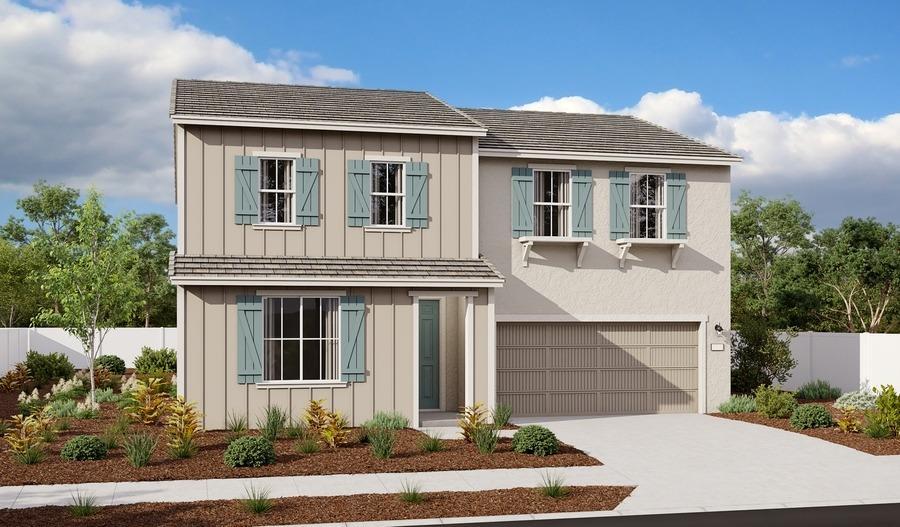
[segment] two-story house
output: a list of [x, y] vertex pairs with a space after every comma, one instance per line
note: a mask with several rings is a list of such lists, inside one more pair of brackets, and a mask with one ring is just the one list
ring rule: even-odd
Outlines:
[[705, 411], [729, 396], [729, 343], [715, 327], [729, 327], [729, 253], [730, 167], [739, 157], [633, 117], [455, 108], [424, 92], [176, 80], [172, 89], [179, 246], [170, 263], [171, 281], [177, 285], [179, 350], [178, 389], [201, 408], [206, 428], [223, 428], [228, 414], [247, 415], [252, 423], [270, 405], [279, 405], [297, 417], [310, 399], [323, 399], [358, 425], [378, 411], [400, 411], [416, 423], [429, 411], [453, 411], [470, 403], [509, 404], [516, 415], [582, 415]]

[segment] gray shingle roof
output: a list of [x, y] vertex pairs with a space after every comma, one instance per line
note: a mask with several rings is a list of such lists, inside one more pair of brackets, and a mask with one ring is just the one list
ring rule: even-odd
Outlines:
[[485, 259], [331, 257], [269, 256], [219, 256], [177, 255], [172, 253], [169, 263], [169, 277], [175, 279], [206, 278], [226, 278], [302, 279], [306, 278], [344, 280], [352, 281], [356, 280], [392, 278], [417, 280], [430, 279], [445, 281], [481, 281], [503, 283], [503, 276]]
[[716, 158], [735, 158], [733, 154], [691, 138], [631, 116], [611, 114], [581, 114], [573, 113], [463, 108], [462, 111], [484, 124], [488, 129], [487, 136], [479, 139], [479, 148], [485, 148], [627, 154], [661, 155], [679, 157], [697, 156]]
[[173, 82], [170, 106], [170, 115], [311, 121], [330, 121], [440, 127], [457, 127], [482, 129], [481, 124], [453, 107], [425, 92], [327, 87], [241, 82], [179, 79]]

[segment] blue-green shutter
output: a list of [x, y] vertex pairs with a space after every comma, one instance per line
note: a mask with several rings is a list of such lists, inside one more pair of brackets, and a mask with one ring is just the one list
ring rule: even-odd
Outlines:
[[573, 220], [572, 235], [576, 237], [592, 238], [593, 234], [593, 180], [591, 170], [582, 170], [572, 170], [571, 180], [572, 186], [572, 216]]
[[237, 155], [235, 159], [235, 224], [252, 224], [257, 222], [259, 217], [259, 165], [258, 158], [254, 156], [243, 156]]
[[347, 382], [365, 382], [365, 307], [364, 296], [346, 296], [340, 298], [341, 320], [341, 380]]
[[534, 235], [534, 194], [533, 171], [529, 168], [513, 167], [512, 171], [511, 186], [511, 214], [512, 236], [515, 238]]
[[669, 173], [666, 177], [667, 197], [667, 237], [670, 239], [687, 239], [687, 222], [686, 215], [687, 211], [686, 200], [686, 175], [683, 173]]
[[369, 225], [371, 221], [371, 187], [370, 162], [363, 160], [347, 160], [347, 225], [351, 227], [359, 227]]
[[262, 297], [254, 295], [237, 295], [237, 383], [242, 384], [252, 384], [258, 382], [262, 379], [262, 352], [263, 348]]
[[610, 171], [609, 175], [610, 185], [610, 239], [614, 240], [629, 237], [630, 199], [630, 174], [626, 171]]
[[298, 158], [295, 162], [296, 208], [296, 224], [301, 225], [307, 225], [314, 226], [319, 225], [319, 160], [312, 158]]
[[407, 226], [414, 228], [428, 228], [428, 162], [408, 162], [405, 164], [406, 180], [405, 198], [406, 200], [406, 214]]

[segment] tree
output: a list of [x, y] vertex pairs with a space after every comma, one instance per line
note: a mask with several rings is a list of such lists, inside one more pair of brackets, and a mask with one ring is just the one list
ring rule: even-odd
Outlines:
[[167, 272], [169, 253], [176, 249], [172, 241], [174, 235], [163, 216], [158, 214], [147, 214], [130, 217], [126, 223], [126, 232], [130, 242], [136, 253], [136, 273], [142, 293], [138, 312], [145, 327], [150, 327], [152, 319], [156, 319], [157, 325], [172, 324], [174, 321], [172, 316], [175, 310], [175, 291], [168, 279]]
[[110, 329], [128, 322], [135, 311], [139, 294], [134, 266], [135, 254], [122, 230], [122, 221], [110, 219], [104, 212], [99, 194], [92, 189], [75, 216], [75, 228], [70, 241], [53, 244], [51, 251], [56, 262], [48, 271], [37, 275], [45, 294], [59, 306], [60, 310], [44, 309], [37, 317], [41, 321], [62, 327], [79, 340], [89, 361], [91, 382], [91, 405], [95, 404], [94, 365], [104, 338]]
[[0, 326], [15, 327], [32, 319], [42, 307], [42, 297], [39, 286], [31, 276], [45, 267], [45, 262], [41, 260], [39, 254], [30, 246], [17, 246], [5, 240], [0, 239]]
[[769, 385], [775, 382], [784, 383], [797, 363], [792, 356], [789, 345], [790, 341], [797, 334], [789, 332], [779, 334], [771, 328], [761, 319], [744, 321], [740, 332], [732, 332], [732, 368], [731, 377], [732, 391], [736, 393], [750, 393], [760, 385]]
[[58, 240], [70, 238], [74, 233], [74, 222], [78, 212], [79, 191], [75, 189], [61, 185], [49, 185], [43, 180], [37, 182], [33, 187], [33, 194], [24, 198], [17, 200], [17, 208], [23, 212], [26, 220], [32, 225], [28, 227], [22, 219], [11, 217], [0, 230], [0, 236], [10, 241], [20, 244], [29, 244], [37, 238]]

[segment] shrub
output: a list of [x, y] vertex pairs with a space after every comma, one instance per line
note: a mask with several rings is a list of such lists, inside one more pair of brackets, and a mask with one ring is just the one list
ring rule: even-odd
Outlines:
[[247, 511], [256, 514], [262, 514], [267, 512], [273, 508], [273, 501], [269, 498], [270, 494], [269, 489], [258, 489], [251, 483], [249, 487], [245, 487], [246, 498], [240, 501]]
[[294, 447], [296, 451], [302, 454], [306, 455], [315, 453], [320, 450], [318, 442], [312, 439], [308, 438], [303, 438], [296, 442]]
[[376, 412], [373, 417], [373, 418], [365, 422], [362, 426], [367, 429], [373, 429], [378, 428], [382, 429], [399, 430], [408, 427], [409, 422], [407, 418], [398, 412], [394, 411], [395, 412]]
[[747, 413], [756, 412], [756, 399], [748, 395], [733, 395], [727, 400], [718, 406], [719, 412], [727, 414], [742, 413]]
[[[111, 372], [103, 367], [95, 367], [93, 374], [95, 388], [111, 388], [115, 385], [115, 381]], [[90, 386], [90, 372], [86, 370], [76, 373], [76, 377], [82, 378], [85, 386]]]
[[312, 433], [318, 436], [323, 428], [326, 426], [329, 419], [329, 414], [328, 410], [324, 408], [322, 400], [310, 400], [304, 414], [303, 418], [309, 429]]
[[438, 434], [426, 434], [426, 436], [421, 440], [419, 445], [421, 450], [424, 452], [438, 452], [443, 450], [443, 442], [441, 438]]
[[44, 457], [44, 444], [41, 435], [42, 427], [36, 416], [32, 415], [27, 416], [21, 415], [11, 417], [11, 425], [4, 435], [4, 439], [13, 458], [20, 463], [29, 465], [41, 461]]
[[237, 439], [228, 445], [224, 454], [224, 461], [226, 465], [232, 468], [245, 467], [258, 467], [268, 465], [275, 462], [275, 452], [272, 443], [263, 437], [253, 436], [246, 436]]
[[559, 442], [554, 433], [545, 427], [537, 425], [528, 425], [516, 431], [512, 439], [512, 447], [516, 452], [533, 454], [539, 456], [551, 455], [557, 453], [559, 449]]
[[266, 409], [263, 419], [257, 419], [257, 427], [260, 431], [262, 436], [271, 441], [275, 441], [278, 436], [282, 434], [288, 420], [288, 414], [278, 406], [271, 406]]
[[19, 411], [26, 416], [37, 413], [48, 403], [45, 399], [41, 399], [37, 387], [29, 394], [21, 392], [17, 398]]
[[162, 348], [156, 349], [144, 346], [139, 356], [135, 359], [134, 363], [136, 372], [140, 374], [157, 374], [163, 372], [175, 373], [177, 366], [177, 356], [175, 350], [168, 348]]
[[786, 418], [790, 417], [797, 405], [796, 400], [791, 392], [784, 392], [772, 387], [760, 385], [755, 392], [755, 398], [757, 411], [764, 416], [770, 418]]
[[27, 353], [25, 363], [32, 378], [36, 385], [40, 386], [60, 378], [69, 378], [74, 375], [75, 369], [73, 365], [65, 355], [58, 353], [42, 354], [32, 350]]
[[298, 421], [290, 420], [290, 422], [285, 426], [284, 431], [284, 436], [291, 439], [298, 439], [307, 437], [308, 433], [308, 430], [306, 426], [302, 421]]
[[99, 436], [101, 440], [109, 451], [118, 448], [122, 435], [114, 426], [110, 426], [105, 428], [103, 432]]
[[859, 411], [852, 409], [844, 409], [840, 411], [840, 415], [837, 420], [837, 424], [840, 430], [845, 433], [857, 433], [861, 431], [863, 427], [862, 419], [859, 416]]
[[818, 379], [804, 384], [799, 388], [795, 394], [796, 398], [803, 400], [835, 400], [841, 396], [841, 391], [838, 387], [833, 387], [825, 380]]
[[98, 460], [106, 458], [108, 451], [107, 447], [99, 437], [92, 435], [81, 435], [73, 438], [66, 442], [62, 449], [60, 454], [63, 459], [74, 461], [79, 461]]
[[401, 500], [407, 503], [416, 504], [422, 503], [425, 499], [424, 495], [419, 484], [406, 480], [401, 483], [401, 489], [399, 493], [399, 496]]
[[867, 413], [866, 425], [864, 429], [864, 433], [871, 438], [880, 439], [892, 436], [891, 431], [887, 424], [882, 420], [878, 418], [878, 414], [871, 411]]
[[148, 425], [156, 424], [162, 417], [168, 404], [169, 396], [161, 379], [152, 376], [146, 382], [137, 380], [133, 389], [129, 393], [126, 413], [133, 420]]
[[368, 430], [368, 440], [373, 456], [378, 459], [389, 459], [393, 453], [396, 438], [396, 434], [394, 430], [389, 428], [372, 428]]
[[568, 494], [569, 490], [564, 484], [564, 480], [562, 476], [547, 472], [542, 475], [542, 483], [539, 488], [541, 495], [556, 499], [564, 497]]
[[50, 400], [71, 399], [75, 399], [84, 396], [87, 392], [84, 381], [76, 375], [68, 379], [60, 378], [51, 388], [49, 396]]
[[347, 420], [340, 413], [326, 410], [322, 404], [322, 400], [311, 400], [304, 414], [304, 420], [309, 430], [310, 434], [322, 440], [332, 448], [335, 448], [346, 441], [349, 433]]
[[104, 388], [96, 390], [94, 398], [97, 403], [115, 403], [119, 401], [120, 396], [117, 394], [115, 394], [112, 388]]
[[28, 369], [25, 363], [17, 363], [14, 368], [6, 373], [0, 380], [0, 391], [9, 392], [15, 392], [28, 391], [34, 388], [34, 382]]
[[789, 332], [775, 332], [764, 319], [752, 319], [745, 317], [740, 324], [740, 330], [731, 332], [731, 384], [733, 393], [748, 393], [761, 384], [784, 383], [797, 363], [790, 350], [789, 341], [797, 334]]
[[200, 417], [193, 404], [187, 403], [183, 397], [179, 396], [170, 404], [165, 422], [165, 430], [170, 456], [176, 459], [182, 459], [189, 458], [196, 454], [198, 447], [196, 443], [196, 437], [200, 432]]
[[100, 416], [100, 409], [99, 404], [95, 403], [92, 404], [89, 400], [85, 400], [76, 404], [76, 410], [75, 417], [78, 419], [94, 419]]
[[77, 404], [75, 400], [69, 399], [58, 399], [53, 401], [47, 406], [45, 407], [47, 412], [57, 418], [71, 418], [76, 416], [76, 412]]
[[465, 407], [461, 413], [458, 425], [462, 432], [463, 438], [469, 442], [473, 442], [473, 434], [475, 430], [485, 425], [487, 414], [485, 408], [479, 402], [473, 405]]
[[472, 433], [472, 439], [478, 451], [483, 454], [490, 454], [494, 452], [499, 441], [499, 429], [490, 424], [485, 424], [475, 429]]
[[103, 367], [112, 374], [123, 375], [126, 369], [125, 361], [116, 355], [103, 355], [95, 359], [95, 368]]
[[833, 426], [834, 422], [832, 416], [825, 406], [818, 404], [806, 404], [796, 407], [790, 417], [790, 423], [793, 428], [800, 430], [812, 428], [823, 428]]
[[238, 438], [246, 435], [248, 427], [246, 416], [240, 416], [230, 411], [226, 418], [226, 428], [229, 432], [227, 438], [228, 444]]
[[504, 404], [498, 404], [492, 412], [492, 422], [496, 427], [501, 428], [508, 424], [512, 414], [512, 410], [511, 406]]
[[73, 517], [87, 517], [96, 513], [98, 509], [95, 496], [89, 495], [83, 495], [77, 490], [76, 493], [72, 495], [72, 503], [70, 510]]
[[123, 444], [123, 449], [127, 460], [133, 467], [138, 468], [145, 466], [149, 463], [153, 452], [157, 445], [158, 441], [156, 436], [141, 433], [132, 435], [126, 438]]
[[892, 385], [881, 386], [880, 391], [875, 401], [875, 417], [890, 431], [890, 435], [897, 435], [900, 430], [900, 394], [897, 393]]
[[837, 408], [843, 410], [866, 410], [874, 408], [877, 394], [863, 385], [859, 390], [845, 393], [838, 398], [834, 405]]
[[58, 420], [57, 423], [56, 427], [57, 431], [67, 431], [70, 427], [71, 426], [70, 419], [65, 417]]

